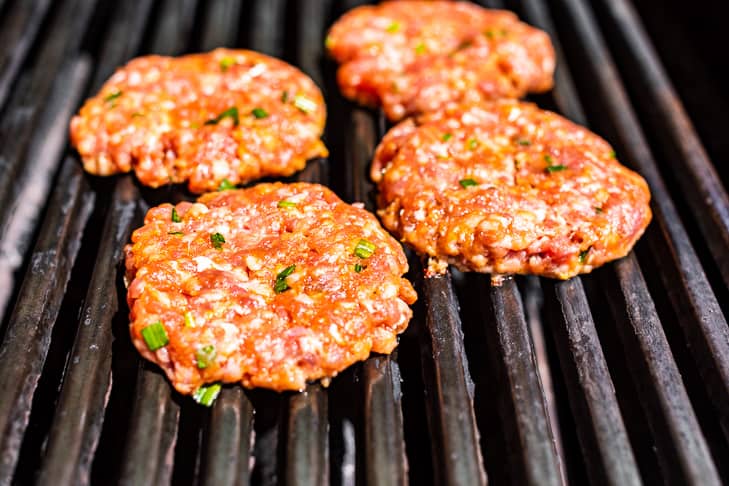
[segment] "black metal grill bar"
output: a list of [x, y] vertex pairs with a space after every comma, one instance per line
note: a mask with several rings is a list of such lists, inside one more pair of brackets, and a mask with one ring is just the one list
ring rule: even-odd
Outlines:
[[578, 426], [577, 431], [591, 481], [596, 484], [641, 485], [640, 475], [615, 395], [615, 390], [607, 366], [585, 294], [581, 280], [576, 278], [566, 282], [547, 283], [548, 301], [556, 300], [559, 308], [557, 312], [562, 322], [549, 323], [555, 340], [562, 370], [565, 377], [571, 408]]
[[[39, 116], [32, 123], [30, 118], [25, 119], [21, 127], [13, 126], [9, 127], [8, 137], [18, 136], [18, 141], [3, 146], [9, 150], [1, 155], [14, 169], [3, 175], [1, 186], [5, 190], [0, 205], [0, 277], [4, 284], [0, 290], [0, 320], [3, 316], [14, 282], [14, 272], [22, 265], [25, 254], [32, 243], [32, 235], [44, 205], [66, 143], [67, 123], [80, 98], [90, 70], [89, 59], [85, 57], [71, 59], [61, 67], [50, 93], [46, 95], [45, 104]], [[12, 132], [14, 128], [19, 128], [21, 133]]]
[[399, 385], [399, 373], [394, 370], [397, 366], [390, 356], [374, 356], [363, 363], [363, 383], [365, 387], [364, 401], [366, 476], [367, 484], [376, 485], [407, 485], [407, 463], [403, 435], [403, 423]]
[[150, 42], [154, 54], [163, 55], [177, 55], [189, 45], [194, 25], [196, 6], [197, 8], [197, 0], [164, 0], [161, 10], [162, 14], [157, 16], [157, 23], [152, 32], [152, 38]]
[[[76, 62], [69, 60], [80, 41], [79, 31], [84, 32], [94, 3], [86, 1], [77, 6], [75, 1], [61, 5], [49, 25], [30, 67], [15, 86], [0, 123], [0, 220], [0, 297], [0, 321], [4, 314], [8, 299], [14, 285], [14, 273], [19, 267], [31, 244], [30, 235], [37, 222], [40, 204], [44, 203], [48, 192], [46, 185], [51, 181], [57, 168], [58, 156], [50, 156], [47, 151], [41, 158], [25, 156], [27, 147], [46, 149], [43, 121], [48, 120], [52, 109], [57, 111], [59, 106], [75, 108], [76, 99], [67, 92], [66, 79], [57, 79], [60, 70], [64, 67], [62, 76], [68, 77], [69, 72], [77, 69]], [[49, 101], [49, 93], [55, 85], [56, 96]], [[26, 197], [29, 190], [34, 197]], [[24, 211], [15, 211], [21, 205]], [[12, 48], [5, 52], [15, 52]], [[59, 150], [63, 147], [61, 139]]]
[[135, 404], [132, 413], [130, 432], [126, 439], [126, 447], [122, 467], [120, 484], [125, 486], [170, 484], [174, 462], [174, 449], [177, 437], [180, 407], [172, 398], [173, 391], [166, 377], [148, 363], [140, 363]]
[[[368, 484], [385, 485], [407, 485], [407, 462], [403, 434], [403, 424], [398, 373], [394, 376], [393, 367], [398, 367], [390, 355], [372, 357], [363, 363], [362, 382], [364, 389], [364, 412], [365, 476]], [[345, 170], [346, 187], [345, 191], [350, 201], [364, 202], [367, 210], [374, 210], [369, 194], [372, 188], [368, 175], [368, 169], [373, 156], [378, 134], [373, 117], [369, 112], [356, 108], [351, 111], [351, 122], [347, 131], [347, 151]]]
[[326, 392], [319, 383], [308, 385], [304, 392], [290, 395], [288, 401], [288, 422], [287, 427], [285, 484], [296, 486], [316, 486], [329, 483], [329, 447], [328, 400]]
[[605, 111], [629, 160], [635, 164], [649, 183], [653, 196], [653, 207], [663, 242], [657, 239], [657, 235], [649, 233], [647, 240], [656, 254], [669, 257], [675, 265], [666, 265], [665, 261], [660, 261], [657, 265], [665, 286], [675, 292], [672, 301], [693, 356], [707, 384], [713, 384], [713, 389], [708, 390], [721, 416], [723, 424], [727, 424], [727, 413], [729, 409], [729, 328], [687, 235], [661, 177], [634, 112], [630, 105], [614, 64], [600, 35], [592, 13], [579, 0], [562, 0], [564, 7], [582, 41], [580, 46], [591, 54], [584, 59], [595, 81], [594, 85], [601, 93], [600, 99], [605, 102]]
[[236, 0], [220, 0], [213, 2], [207, 2], [203, 32], [200, 48], [203, 51], [208, 51], [216, 47], [234, 45], [238, 34], [238, 29], [241, 16], [241, 9], [244, 2]]
[[631, 255], [613, 264], [620, 286], [606, 285], [607, 290], [621, 293], [608, 298], [616, 318], [616, 322], [631, 363], [631, 369], [650, 426], [654, 436], [659, 461], [666, 477], [687, 484], [721, 484], [684, 386], [636, 259]]
[[0, 27], [0, 45], [5, 47], [0, 55], [0, 108], [4, 105], [12, 83], [21, 67], [23, 61], [26, 57], [39, 30], [43, 20], [51, 4], [51, 0], [36, 0], [34, 1], [16, 1], [12, 7], [12, 11], [5, 16]]
[[525, 318], [520, 294], [514, 279], [508, 279], [499, 287], [491, 286], [489, 290], [488, 307], [485, 311], [493, 317], [493, 322], [484, 322], [489, 329], [491, 352], [495, 357], [501, 378], [508, 391], [508, 396], [500, 405], [504, 423], [514, 428], [507, 431], [507, 440], [510, 444], [510, 449], [517, 454], [512, 456], [512, 460], [519, 462], [511, 468], [519, 483], [538, 485], [555, 485], [562, 484], [559, 465], [560, 460], [556, 452], [547, 413], [544, 394], [537, 369], [532, 340]]
[[729, 287], [729, 197], [697, 134], [659, 60], [656, 52], [631, 4], [624, 0], [601, 1], [612, 24], [616, 26], [621, 39], [629, 47], [622, 52], [631, 57], [631, 71], [643, 86], [640, 102], [650, 107], [651, 116], [649, 120], [653, 125], [654, 132], [660, 136], [660, 140], [670, 155], [663, 158], [682, 176], [676, 178], [682, 186], [682, 192], [691, 206], [692, 213], [698, 222], [721, 274], [725, 285]]
[[43, 221], [45, 230], [41, 233], [31, 258], [31, 269], [25, 279], [0, 349], [0, 358], [5, 364], [0, 375], [0, 386], [5, 390], [0, 401], [0, 484], [10, 484], [15, 467], [20, 444], [29, 418], [32, 399], [50, 343], [52, 326], [56, 319], [80, 243], [82, 232], [94, 204], [94, 195], [89, 192], [83, 175], [75, 160], [67, 159], [59, 180], [60, 188], [54, 195], [50, 209]]
[[241, 387], [237, 386], [231, 388], [224, 388], [215, 403], [212, 410], [204, 456], [204, 471], [202, 477], [202, 484], [206, 486], [237, 485], [244, 485], [249, 483], [249, 468], [253, 427], [253, 407]]
[[474, 414], [472, 386], [466, 365], [458, 303], [451, 282], [450, 274], [424, 278], [422, 295], [426, 308], [426, 329], [419, 329], [425, 342], [422, 353], [425, 388], [430, 391], [426, 405], [429, 415], [429, 424], [431, 429], [433, 460], [436, 473], [436, 484], [456, 484], [471, 485], [486, 484], [486, 478], [479, 446], [479, 435]]
[[252, 16], [253, 20], [250, 27], [251, 31], [250, 42], [251, 48], [266, 54], [277, 57], [282, 57], [282, 53], [284, 42], [284, 34], [285, 30], [280, 27], [285, 25], [285, 9], [286, 5], [284, 0], [270, 0], [262, 2], [255, 2], [252, 6]]
[[102, 235], [100, 247], [74, 344], [72, 348], [48, 441], [47, 449], [38, 483], [47, 485], [72, 484], [88, 484], [92, 460], [101, 432], [105, 409], [111, 388], [112, 318], [120, 306], [117, 297], [117, 272], [123, 259], [123, 249], [130, 236], [133, 224], [138, 221], [137, 191], [129, 178], [125, 178], [117, 185], [106, 220]]

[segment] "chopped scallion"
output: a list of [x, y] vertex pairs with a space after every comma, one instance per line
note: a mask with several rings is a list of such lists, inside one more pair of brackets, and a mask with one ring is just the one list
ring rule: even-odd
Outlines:
[[168, 232], [168, 235], [175, 235], [180, 236], [184, 235], [184, 233], [180, 231], [171, 231], [173, 232]]
[[214, 248], [219, 249], [221, 249], [223, 244], [225, 243], [225, 239], [223, 235], [219, 233], [216, 232], [216, 233], [210, 235], [211, 242]]
[[218, 382], [210, 385], [204, 385], [200, 387], [195, 391], [193, 395], [193, 399], [198, 403], [205, 406], [210, 407], [214, 402], [221, 390], [221, 386]]
[[354, 266], [354, 269], [356, 273], [360, 273], [364, 268], [360, 263], [356, 263]]
[[195, 321], [192, 312], [188, 311], [184, 313], [184, 319], [185, 327], [190, 328], [191, 328], [195, 327]]
[[296, 268], [296, 265], [290, 265], [283, 270], [277, 274], [276, 279], [274, 285], [274, 291], [277, 293], [282, 293], [290, 288], [285, 279], [294, 272]]
[[614, 159], [615, 157], [616, 159], [616, 155], [617, 155], [615, 151], [613, 151], [615, 150], [611, 151], [609, 155], [610, 155], [610, 157]]
[[579, 264], [580, 263], [585, 263], [588, 254], [592, 247], [589, 247], [589, 248], [583, 251], [581, 251], [578, 257]]
[[214, 345], [210, 344], [202, 347], [198, 349], [196, 353], [197, 367], [200, 369], [205, 369], [213, 363], [217, 355], [216, 349]]
[[296, 95], [293, 102], [294, 106], [304, 113], [309, 113], [316, 110], [317, 106], [316, 102], [302, 95]]
[[289, 208], [296, 207], [298, 203], [291, 201], [283, 200], [279, 200], [281, 201], [278, 201], [277, 206], [279, 208]]
[[376, 250], [376, 246], [372, 243], [365, 239], [360, 239], [357, 244], [354, 250], [354, 254], [358, 257], [364, 259], [371, 257]]
[[177, 223], [181, 222], [181, 219], [175, 207], [173, 207], [171, 213], [171, 221]]
[[603, 212], [603, 211], [602, 207], [594, 207], [595, 212], [598, 214], [604, 213]]
[[386, 28], [387, 32], [391, 33], [395, 33], [399, 31], [401, 26], [399, 22], [394, 21]]
[[466, 178], [459, 181], [459, 183], [463, 188], [467, 188], [473, 186], [477, 186], [478, 184], [474, 179], [470, 178]]
[[479, 143], [475, 138], [473, 138], [468, 141], [468, 147], [470, 150], [474, 150], [478, 147]]
[[155, 351], [165, 346], [169, 343], [169, 338], [161, 321], [156, 322], [147, 326], [141, 330], [142, 337], [150, 351]]
[[452, 134], [451, 133], [447, 133], [443, 135], [442, 140], [444, 142], [446, 142], [452, 138]]
[[232, 66], [236, 64], [236, 62], [235, 58], [231, 57], [228, 56], [221, 59], [220, 64], [221, 71], [225, 72]]
[[236, 188], [236, 185], [231, 182], [226, 178], [224, 178], [219, 185], [218, 190], [218, 191], [222, 191], [234, 189]]
[[521, 139], [517, 140], [517, 143], [522, 146], [527, 146], [531, 145], [531, 141], [527, 139]]
[[289, 98], [289, 94], [286, 90], [282, 92], [281, 98], [281, 102], [286, 104]]
[[417, 54], [422, 54], [426, 52], [426, 48], [424, 44], [424, 43], [420, 42], [415, 48], [416, 55]]
[[239, 122], [239, 113], [237, 107], [231, 107], [221, 113], [216, 117], [205, 122], [205, 125], [216, 125], [225, 118], [230, 118], [233, 120], [234, 126], [238, 126]]
[[251, 113], [255, 118], [260, 119], [267, 118], [269, 115], [267, 111], [262, 108], [258, 107], [255, 107], [251, 112]]
[[104, 98], [104, 102], [113, 102], [120, 97], [123, 93], [121, 90], [117, 90]]
[[567, 166], [559, 164], [560, 165], [551, 165], [546, 167], [546, 169], [550, 174], [556, 172], [563, 171], [567, 169]]

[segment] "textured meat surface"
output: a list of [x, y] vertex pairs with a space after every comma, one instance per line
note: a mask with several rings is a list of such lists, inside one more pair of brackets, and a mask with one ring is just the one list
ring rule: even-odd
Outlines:
[[320, 139], [325, 122], [326, 112], [323, 97], [313, 81], [297, 69], [281, 61], [252, 51], [218, 49], [208, 53], [176, 57], [148, 56], [135, 59], [119, 70], [106, 82], [97, 95], [87, 101], [71, 122], [71, 141], [81, 155], [85, 169], [92, 174], [105, 175], [134, 171], [141, 182], [152, 187], [188, 181], [190, 190], [198, 193], [217, 189], [225, 179], [234, 185], [266, 176], [285, 176], [302, 169], [309, 158], [328, 155]]
[[443, 271], [447, 261], [462, 269], [494, 274], [534, 274], [564, 279], [589, 271], [605, 262], [626, 256], [651, 220], [649, 187], [640, 176], [619, 164], [611, 147], [600, 137], [551, 112], [541, 110], [532, 104], [513, 101], [501, 101], [477, 105], [462, 106], [404, 121], [390, 130], [377, 149], [371, 175], [379, 187], [380, 215], [385, 226], [418, 251], [431, 257], [430, 271]]
[[[176, 205], [164, 204], [148, 211], [144, 226], [133, 233], [132, 244], [125, 248], [132, 341], [144, 357], [162, 367], [178, 391], [189, 394], [205, 382], [240, 382], [247, 387], [262, 387], [278, 390], [302, 390], [307, 381], [333, 376], [356, 361], [365, 359], [371, 351], [388, 354], [397, 344], [397, 335], [406, 328], [416, 296], [411, 284], [401, 276], [407, 271], [407, 262], [400, 244], [381, 227], [375, 216], [359, 207], [344, 204], [334, 193], [320, 185], [276, 183], [203, 195], [196, 204], [185, 202]], [[149, 350], [141, 330], [159, 321], [163, 325], [170, 342], [156, 351]], [[370, 243], [371, 254], [357, 250], [360, 239]], [[204, 368], [199, 368], [199, 352], [205, 352]]]
[[362, 6], [349, 11], [333, 25], [326, 40], [326, 46], [331, 56], [341, 64], [337, 75], [340, 88], [345, 96], [367, 106], [382, 106], [390, 120], [396, 121], [408, 115], [434, 111], [451, 102], [468, 102], [504, 98], [518, 98], [529, 92], [542, 92], [551, 88], [556, 55], [546, 33], [520, 22], [512, 12], [485, 9], [467, 2], [427, 1], [387, 2], [377, 6]]

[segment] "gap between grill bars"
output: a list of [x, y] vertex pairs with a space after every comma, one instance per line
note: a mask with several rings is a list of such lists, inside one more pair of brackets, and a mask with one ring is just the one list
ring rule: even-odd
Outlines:
[[[729, 330], [725, 319], [729, 215], [726, 192], [630, 1], [536, 0], [480, 2], [488, 7], [513, 9], [528, 22], [548, 31], [557, 46], [559, 63], [554, 92], [536, 98], [540, 105], [594, 128], [616, 146], [620, 160], [644, 174], [652, 187], [655, 221], [632, 255], [589, 275], [564, 282], [518, 277], [493, 288], [486, 276], [453, 272], [441, 277], [424, 278], [420, 261], [412, 256], [410, 276], [420, 294], [413, 320], [392, 356], [375, 356], [338, 376], [327, 389], [314, 383], [302, 394], [281, 394], [226, 385], [213, 407], [207, 410], [176, 394], [158, 368], [141, 361], [130, 342], [121, 268], [123, 246], [149, 206], [191, 197], [177, 187], [153, 191], [139, 187], [130, 175], [102, 180], [84, 175], [75, 153], [64, 154], [68, 120], [84, 96], [93, 93], [117, 66], [142, 53], [179, 54], [222, 46], [251, 48], [285, 59], [310, 74], [325, 92], [330, 115], [325, 136], [331, 158], [313, 161], [294, 179], [328, 184], [346, 201], [360, 201], [374, 211], [368, 162], [387, 127], [383, 115], [351, 105], [337, 91], [334, 65], [322, 55], [325, 30], [343, 12], [365, 2], [324, 0], [233, 1], [155, 0], [114, 3], [101, 0], [0, 0], [0, 38], [17, 47], [0, 56], [0, 359], [13, 365], [0, 368], [0, 484], [398, 484], [652, 484], [658, 482], [717, 484], [729, 480], [729, 394]], [[676, 181], [668, 168], [686, 174]]]

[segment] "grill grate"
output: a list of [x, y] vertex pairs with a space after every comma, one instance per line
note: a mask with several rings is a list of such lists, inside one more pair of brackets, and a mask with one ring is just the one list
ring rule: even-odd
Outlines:
[[[363, 201], [373, 210], [367, 170], [374, 148], [387, 127], [383, 116], [347, 104], [336, 91], [333, 64], [322, 59], [322, 33], [340, 13], [362, 2], [325, 0], [194, 1], [0, 0], [0, 39], [18, 47], [0, 55], [0, 363], [0, 484], [363, 484], [497, 484], [652, 484], [658, 482], [705, 485], [729, 480], [729, 394], [729, 331], [724, 313], [729, 280], [729, 199], [705, 150], [629, 0], [527, 0], [506, 3], [527, 21], [548, 31], [557, 45], [559, 62], [555, 90], [539, 102], [603, 133], [617, 148], [621, 160], [638, 169], [651, 184], [655, 220], [633, 254], [590, 275], [563, 282], [519, 277], [492, 288], [486, 276], [456, 273], [424, 280], [421, 262], [411, 257], [412, 276], [421, 297], [410, 327], [393, 356], [375, 356], [343, 373], [327, 390], [315, 383], [299, 395], [226, 387], [209, 411], [174, 393], [156, 367], [140, 361], [129, 340], [120, 268], [123, 246], [149, 206], [190, 196], [175, 189], [153, 191], [138, 187], [130, 176], [101, 180], [84, 176], [76, 155], [64, 156], [68, 120], [85, 93], [95, 92], [117, 66], [142, 53], [177, 54], [225, 45], [252, 48], [287, 60], [301, 67], [325, 90], [330, 113], [326, 136], [333, 157], [310, 163], [297, 179], [328, 184], [347, 200]], [[503, 8], [501, 0], [489, 0], [483, 5]]]

